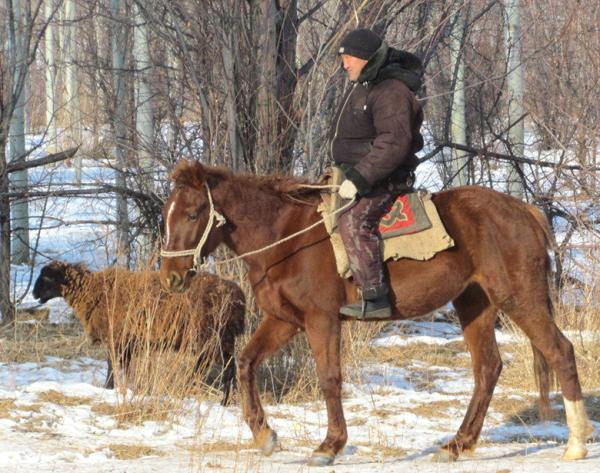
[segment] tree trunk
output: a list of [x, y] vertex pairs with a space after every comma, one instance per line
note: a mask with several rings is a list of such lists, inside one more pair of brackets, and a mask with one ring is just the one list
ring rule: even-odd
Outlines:
[[284, 173], [292, 172], [294, 146], [298, 127], [298, 122], [294, 98], [297, 83], [296, 52], [298, 27], [297, 6], [297, 0], [281, 0], [279, 16], [280, 22], [277, 34], [278, 41], [277, 72], [277, 99], [279, 103], [277, 133], [280, 140], [280, 153], [277, 167]]
[[256, 12], [258, 41], [257, 56], [260, 63], [259, 72], [256, 117], [258, 130], [256, 156], [256, 172], [261, 173], [270, 173], [276, 170], [285, 173], [291, 170], [294, 141], [296, 134], [295, 114], [293, 103], [296, 79], [297, 0], [284, 0], [277, 3], [273, 0], [261, 0]]
[[[126, 167], [126, 142], [127, 138], [126, 113], [126, 97], [124, 68], [125, 56], [125, 33], [124, 28], [120, 22], [122, 18], [120, 0], [111, 0], [110, 7], [114, 30], [111, 39], [113, 78], [113, 94], [114, 102], [113, 117], [114, 137], [115, 141], [114, 148], [114, 155], [116, 163], [116, 170], [115, 183], [117, 187], [127, 188], [125, 173]], [[117, 258], [123, 264], [128, 266], [130, 253], [129, 242], [129, 222], [127, 198], [121, 193], [117, 193], [116, 199], [117, 213]]]
[[[14, 319], [14, 306], [11, 300], [10, 287], [10, 267], [11, 263], [10, 246], [11, 233], [10, 220], [10, 206], [8, 196], [9, 188], [8, 175], [5, 168], [0, 171], [0, 316], [3, 323], [7, 323]], [[0, 151], [1, 155], [0, 159], [5, 162], [6, 144], [1, 130], [0, 133]]]
[[58, 108], [57, 103], [57, 86], [56, 82], [57, 76], [56, 57], [55, 59], [57, 40], [57, 32], [55, 23], [52, 20], [56, 10], [55, 0], [46, 0], [45, 7], [46, 21], [50, 22], [47, 27], [45, 33], [46, 83], [45, 82], [46, 93], [46, 110], [47, 144], [46, 148], [48, 152], [54, 152], [57, 148], [57, 129], [56, 122], [58, 118], [57, 113]]
[[[152, 150], [154, 149], [154, 125], [151, 88], [150, 83], [152, 68], [149, 46], [149, 39], [148, 30], [145, 20], [136, 4], [134, 4], [134, 17], [135, 21], [133, 51], [136, 75], [135, 90], [137, 152], [139, 163], [140, 189], [147, 194], [154, 192], [154, 175]], [[148, 231], [143, 230], [139, 243], [141, 248], [140, 256], [142, 261], [146, 260], [151, 253], [152, 238]]]
[[258, 84], [258, 95], [256, 107], [256, 117], [258, 130], [255, 157], [256, 161], [255, 165], [257, 174], [270, 173], [274, 168], [275, 155], [277, 154], [276, 145], [276, 129], [275, 125], [276, 107], [276, 37], [275, 18], [277, 11], [274, 0], [261, 0], [257, 11], [258, 19], [258, 25], [255, 30], [259, 36], [258, 40], [257, 57], [260, 62]]
[[[243, 163], [243, 153], [242, 142], [239, 130], [239, 126], [238, 113], [236, 104], [237, 90], [237, 85], [235, 76], [236, 52], [236, 31], [234, 27], [235, 21], [235, 17], [232, 16], [227, 18], [223, 17], [222, 27], [221, 27], [223, 46], [222, 53], [224, 76], [226, 89], [225, 108], [227, 119], [227, 125], [229, 146], [231, 159], [231, 168], [236, 171], [240, 169]], [[239, 0], [231, 0], [231, 12], [238, 12], [241, 8]]]
[[[9, 181], [7, 169], [6, 140], [9, 129], [7, 123], [10, 112], [5, 115], [6, 109], [0, 108], [2, 112], [0, 123], [0, 315], [2, 323], [7, 323], [14, 320], [15, 308], [12, 302], [10, 289], [11, 245], [10, 203], [8, 195], [9, 191]], [[8, 90], [12, 90], [9, 86]]]
[[[452, 69], [454, 72], [451, 119], [451, 134], [452, 142], [459, 144], [467, 145], [466, 124], [465, 95], [465, 67], [464, 60], [465, 20], [466, 15], [462, 8], [459, 4], [455, 22], [450, 39], [450, 48]], [[464, 151], [453, 149], [452, 153], [449, 178], [451, 179], [450, 185], [466, 185], [468, 182], [468, 159]]]
[[[507, 68], [508, 72], [507, 80], [508, 92], [508, 141], [511, 147], [511, 154], [520, 157], [524, 156], [524, 131], [523, 110], [523, 67], [521, 59], [522, 44], [521, 39], [520, 20], [521, 0], [508, 0], [505, 2], [506, 18]], [[523, 186], [521, 178], [521, 170], [519, 164], [515, 162], [510, 164], [511, 168], [508, 174], [507, 190], [512, 195], [519, 198], [523, 198]]]
[[[19, 200], [12, 205], [12, 221], [11, 225], [12, 231], [12, 262], [19, 264], [29, 263], [29, 212], [27, 200]], [[16, 104], [11, 121], [9, 138], [10, 146], [10, 161], [15, 161], [25, 154], [25, 87], [22, 86], [16, 97]], [[15, 64], [25, 64], [27, 55], [24, 46], [23, 32], [24, 28], [20, 0], [15, 0], [14, 4], [15, 20], [14, 37], [10, 38], [11, 55], [16, 59]], [[12, 174], [10, 181], [12, 190], [22, 191], [26, 189], [28, 184], [28, 173], [25, 169]], [[15, 67], [14, 75], [20, 74], [20, 67]], [[14, 76], [13, 83], [17, 83], [19, 78]], [[22, 80], [29, 80], [25, 75]]]
[[[75, 21], [76, 17], [76, 5], [75, 0], [65, 0], [65, 19], [64, 46], [63, 50], [65, 54], [66, 64], [65, 68], [66, 96], [67, 121], [66, 126], [68, 133], [68, 141], [66, 148], [74, 147], [81, 144], [81, 112], [79, 96], [79, 81], [77, 61], [77, 54], [76, 41], [78, 28]], [[78, 153], [74, 161], [76, 174], [76, 183], [81, 186], [82, 161], [80, 152]]]

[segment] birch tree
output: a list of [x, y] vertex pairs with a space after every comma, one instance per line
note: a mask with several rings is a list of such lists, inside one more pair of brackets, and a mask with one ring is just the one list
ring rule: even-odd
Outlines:
[[[507, 75], [508, 99], [508, 140], [511, 154], [520, 157], [524, 156], [523, 85], [523, 66], [521, 58], [522, 47], [520, 23], [521, 13], [521, 0], [506, 0], [505, 4], [506, 20]], [[513, 196], [521, 198], [523, 194], [523, 186], [521, 180], [522, 171], [518, 162], [512, 162], [510, 168], [507, 179], [507, 190]]]
[[[9, 166], [19, 164], [7, 161], [7, 142], [11, 132], [11, 126], [15, 109], [22, 108], [22, 97], [30, 64], [34, 61], [39, 45], [47, 24], [47, 19], [40, 18], [43, 8], [41, 1], [19, 3], [10, 0], [6, 0], [0, 4], [0, 83], [0, 316], [3, 322], [12, 320], [14, 313], [14, 307], [11, 300], [10, 287], [11, 243], [11, 211], [9, 197]], [[19, 37], [21, 54], [16, 53], [17, 36]]]
[[[464, 45], [466, 33], [465, 29], [466, 23], [466, 11], [467, 6], [463, 3], [458, 5], [456, 12], [456, 17], [450, 39], [450, 47], [451, 63], [454, 76], [451, 110], [451, 138], [453, 143], [467, 145], [465, 98], [465, 75], [464, 52]], [[450, 177], [454, 185], [466, 185], [468, 182], [468, 156], [462, 151], [453, 148], [450, 169]]]
[[[23, 199], [15, 202], [12, 206], [12, 262], [23, 264], [29, 262], [29, 212], [27, 200]], [[10, 127], [10, 162], [16, 162], [25, 158], [25, 83], [17, 96], [15, 108]], [[26, 64], [27, 60], [24, 38], [26, 20], [23, 14], [21, 0], [14, 0], [14, 28], [11, 28], [10, 41], [10, 51], [17, 68], [22, 64]], [[13, 173], [10, 180], [12, 190], [22, 191], [26, 189], [28, 184], [28, 173], [26, 169]], [[24, 81], [28, 80], [26, 75]]]
[[[126, 111], [125, 57], [126, 53], [126, 33], [123, 21], [121, 0], [110, 0], [111, 23], [114, 30], [111, 36], [112, 65], [113, 73], [113, 98], [114, 102], [113, 115], [114, 145], [114, 155], [116, 163], [116, 171], [115, 180], [116, 186], [123, 189], [127, 188], [125, 175], [126, 163], [126, 142], [127, 138]], [[129, 221], [127, 197], [119, 192], [116, 197], [117, 227], [117, 252], [123, 263], [129, 264]]]
[[[154, 162], [152, 152], [154, 148], [154, 125], [150, 79], [152, 75], [152, 66], [150, 54], [150, 41], [146, 21], [140, 11], [139, 7], [136, 2], [133, 7], [134, 11], [134, 30], [133, 57], [135, 73], [136, 138], [140, 180], [139, 184], [141, 189], [144, 193], [149, 194], [153, 192], [154, 172]], [[151, 239], [147, 232], [143, 232], [140, 243], [142, 248], [142, 257], [144, 260], [150, 251]]]
[[47, 141], [50, 143], [46, 146], [48, 150], [54, 150], [57, 144], [57, 114], [58, 108], [57, 85], [57, 71], [58, 71], [56, 58], [58, 41], [58, 33], [56, 25], [53, 20], [57, 12], [57, 8], [58, 0], [45, 0], [45, 18], [48, 25], [45, 34], [45, 47], [46, 77], [45, 90]]
[[[64, 13], [65, 24], [63, 37], [64, 41], [64, 47], [63, 47], [66, 63], [64, 69], [65, 74], [66, 90], [67, 130], [69, 141], [69, 146], [78, 146], [81, 142], [81, 123], [82, 123], [80, 102], [79, 97], [79, 78], [77, 62], [77, 41], [76, 41], [78, 29], [76, 21], [76, 4], [75, 0], [65, 0], [65, 15]], [[81, 156], [79, 154], [75, 160], [76, 180], [77, 184], [81, 184], [82, 163]]]

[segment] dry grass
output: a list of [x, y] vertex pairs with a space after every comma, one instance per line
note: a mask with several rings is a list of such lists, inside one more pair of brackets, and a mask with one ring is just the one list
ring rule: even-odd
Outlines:
[[468, 368], [471, 366], [470, 360], [467, 349], [463, 342], [452, 342], [442, 345], [435, 345], [423, 343], [412, 343], [405, 346], [383, 347], [372, 349], [373, 360], [377, 362], [388, 363], [394, 366], [403, 367], [407, 367], [418, 361], [427, 365]]
[[161, 451], [145, 445], [119, 444], [110, 444], [103, 447], [110, 450], [112, 456], [120, 460], [131, 460], [151, 456], [162, 456], [165, 454]]
[[390, 445], [385, 438], [380, 439], [374, 439], [370, 442], [354, 442], [353, 445], [360, 447], [364, 447], [368, 449], [368, 453], [361, 451], [361, 455], [367, 458], [374, 458], [372, 459], [384, 458], [388, 459], [405, 457], [407, 455], [407, 451], [400, 447], [394, 445]]
[[53, 324], [37, 322], [24, 324], [19, 322], [0, 327], [0, 361], [10, 363], [43, 362], [47, 356], [52, 356], [70, 359], [82, 356], [105, 359], [105, 349], [98, 345], [93, 345], [87, 340], [79, 323], [67, 324]]
[[196, 443], [189, 445], [180, 445], [184, 448], [196, 455], [201, 455], [214, 452], [234, 452], [238, 453], [242, 450], [254, 449], [255, 447], [254, 442], [248, 442], [240, 441], [236, 443], [225, 441], [214, 441], [216, 442]]
[[51, 403], [58, 404], [64, 406], [77, 406], [86, 404], [90, 404], [92, 399], [90, 397], [76, 396], [68, 396], [60, 392], [53, 390], [49, 390], [38, 394], [38, 401], [45, 403]]
[[504, 419], [508, 422], [529, 425], [540, 421], [537, 405], [537, 396], [529, 395], [510, 396], [497, 394], [493, 397], [490, 405], [490, 409], [503, 415]]
[[0, 418], [10, 418], [11, 416], [11, 411], [15, 408], [14, 399], [0, 399]]
[[[21, 432], [30, 433], [47, 433], [51, 431], [56, 419], [48, 415], [39, 414], [41, 415], [36, 415], [24, 420], [21, 420], [15, 428], [17, 430]], [[23, 410], [20, 405], [18, 410]]]
[[447, 417], [450, 415], [449, 411], [453, 409], [457, 409], [466, 411], [467, 403], [464, 403], [460, 400], [446, 400], [444, 401], [432, 401], [425, 404], [419, 404], [409, 408], [407, 410], [420, 417], [436, 418]]
[[30, 404], [22, 404], [15, 406], [15, 409], [22, 412], [27, 412], [39, 414], [43, 408], [43, 404], [41, 403], [34, 403]]
[[91, 405], [91, 411], [98, 415], [108, 416], [114, 418], [119, 427], [138, 426], [148, 421], [163, 422], [168, 422], [173, 421], [176, 416], [183, 412], [182, 404], [177, 400], [169, 400], [163, 399], [161, 408], [157, 407], [156, 403], [151, 400], [144, 402], [139, 398], [136, 402], [128, 401], [121, 402], [114, 404], [100, 402]]

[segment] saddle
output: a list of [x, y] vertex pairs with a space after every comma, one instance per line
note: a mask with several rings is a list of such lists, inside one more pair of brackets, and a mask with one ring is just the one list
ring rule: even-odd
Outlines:
[[[379, 225], [379, 231], [382, 238], [382, 250], [384, 262], [391, 259], [409, 258], [416, 260], [429, 260], [439, 252], [454, 246], [454, 242], [445, 229], [429, 192], [422, 190], [417, 190], [399, 195], [382, 218]], [[331, 215], [335, 210], [341, 207], [341, 199], [337, 193], [321, 192], [322, 201], [317, 210], [325, 217], [325, 224], [334, 251], [338, 273], [344, 278], [349, 278], [351, 273], [347, 256], [337, 225], [338, 215]], [[320, 180], [328, 184], [340, 184], [344, 178], [341, 170], [335, 167]]]

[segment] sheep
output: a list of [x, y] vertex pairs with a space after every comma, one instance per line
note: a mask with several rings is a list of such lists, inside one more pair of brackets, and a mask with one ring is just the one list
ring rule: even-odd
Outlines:
[[[202, 366], [207, 355], [206, 348], [211, 337], [216, 334], [218, 338], [220, 355], [224, 368], [222, 376], [223, 406], [228, 403], [231, 390], [235, 383], [236, 369], [234, 355], [235, 338], [243, 333], [244, 327], [245, 301], [244, 294], [238, 285], [209, 273], [198, 273], [193, 279], [189, 290], [182, 294], [168, 292], [162, 288], [157, 271], [131, 272], [121, 268], [110, 268], [97, 272], [90, 271], [85, 265], [53, 261], [43, 267], [34, 285], [33, 296], [42, 303], [56, 297], [63, 297], [74, 311], [92, 342], [105, 344], [109, 348], [114, 347], [115, 358], [126, 374], [135, 348], [149, 341], [153, 348], [180, 350], [188, 347], [199, 354], [194, 373]], [[109, 349], [108, 366], [105, 388], [114, 389], [113, 368]], [[144, 340], [138, 334], [144, 334]]]

